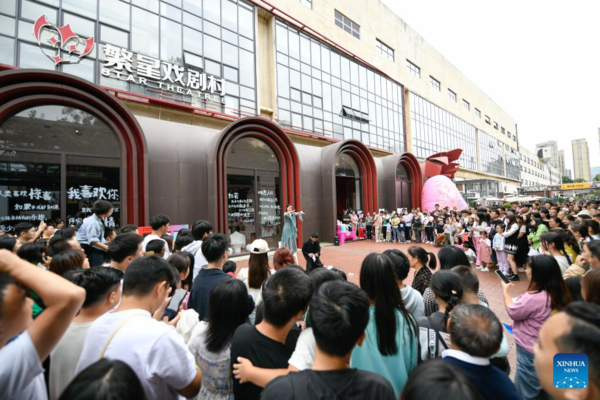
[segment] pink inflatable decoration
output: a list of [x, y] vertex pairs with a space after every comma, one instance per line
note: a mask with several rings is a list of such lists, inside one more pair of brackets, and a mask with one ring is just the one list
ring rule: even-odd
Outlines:
[[427, 210], [431, 211], [435, 210], [435, 204], [439, 204], [441, 208], [447, 207], [451, 210], [456, 207], [457, 210], [467, 209], [468, 205], [464, 200], [455, 185], [454, 182], [447, 177], [442, 175], [438, 175], [430, 178], [426, 181], [423, 188], [421, 209], [422, 211]]

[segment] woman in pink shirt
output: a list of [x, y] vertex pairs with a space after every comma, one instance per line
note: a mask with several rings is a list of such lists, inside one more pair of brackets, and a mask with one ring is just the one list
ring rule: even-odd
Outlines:
[[533, 358], [533, 347], [537, 342], [540, 328], [547, 318], [554, 312], [558, 312], [571, 301], [571, 297], [562, 277], [560, 268], [556, 260], [552, 256], [541, 255], [528, 258], [526, 266], [526, 275], [530, 283], [526, 291], [514, 300], [508, 290], [515, 285], [512, 283], [506, 284], [502, 281], [505, 306], [508, 314], [514, 320], [513, 327], [514, 338], [517, 345], [517, 370], [515, 374], [515, 385], [524, 400], [533, 399], [549, 399], [548, 395], [542, 389], [534, 367]]

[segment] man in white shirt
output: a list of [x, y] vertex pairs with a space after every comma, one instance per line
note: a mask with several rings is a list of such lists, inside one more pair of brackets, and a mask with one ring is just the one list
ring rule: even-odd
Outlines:
[[125, 273], [123, 285], [123, 297], [120, 305], [115, 312], [105, 314], [94, 322], [88, 332], [76, 373], [80, 372], [98, 360], [104, 358], [123, 361], [131, 367], [138, 376], [148, 399], [177, 399], [179, 395], [189, 398], [196, 396], [201, 386], [201, 371], [195, 367], [195, 361], [183, 339], [175, 330], [176, 318], [168, 324], [153, 318], [153, 314], [160, 319], [163, 313], [170, 287], [174, 286], [178, 279], [174, 270], [165, 260], [157, 256], [138, 258], [131, 263]]
[[182, 251], [186, 251], [194, 254], [195, 259], [193, 273], [193, 280], [195, 280], [200, 270], [208, 265], [208, 262], [201, 251], [202, 242], [208, 235], [212, 234], [213, 226], [209, 221], [201, 220], [195, 222], [192, 228], [192, 235], [195, 241], [183, 248]]
[[112, 309], [119, 303], [121, 295], [121, 282], [124, 272], [115, 268], [96, 268], [67, 271], [63, 277], [86, 290], [86, 298], [81, 310], [51, 353], [51, 359], [49, 380], [50, 400], [58, 399], [75, 376], [75, 370], [78, 363], [88, 330], [96, 319]]
[[170, 225], [170, 218], [163, 214], [153, 216], [150, 220], [150, 225], [153, 230], [151, 234], [147, 235], [144, 239], [142, 243], [142, 252], [146, 252], [146, 245], [152, 240], [158, 239], [164, 242], [165, 253], [163, 258], [166, 260], [171, 254], [167, 242], [161, 237], [168, 232]]
[[[7, 250], [0, 250], [0, 399], [6, 400], [35, 399], [48, 399], [41, 362], [47, 358], [79, 310], [85, 299], [85, 290], [73, 284], [56, 274], [41, 269], [21, 259]], [[32, 322], [32, 299], [25, 295], [30, 289], [44, 299], [46, 309]]]

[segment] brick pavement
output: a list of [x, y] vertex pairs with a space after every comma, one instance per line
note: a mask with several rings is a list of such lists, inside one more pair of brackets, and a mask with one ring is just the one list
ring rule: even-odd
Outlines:
[[[339, 246], [333, 246], [323, 247], [321, 259], [325, 265], [332, 265], [345, 271], [349, 281], [359, 285], [359, 276], [361, 263], [366, 256], [372, 252], [382, 252], [390, 248], [397, 248], [406, 253], [407, 249], [414, 244], [375, 243], [371, 241], [358, 241]], [[492, 269], [488, 273], [476, 271], [480, 281], [480, 288], [487, 297], [491, 309], [497, 315], [501, 322], [512, 324], [512, 320], [507, 315], [503, 301], [502, 288], [497, 275], [492, 271], [496, 269]], [[508, 356], [511, 367], [511, 377], [513, 380], [516, 362], [516, 349], [512, 335], [507, 334], [510, 348], [509, 356]], [[526, 289], [528, 283], [523, 272], [520, 282], [516, 282], [511, 294], [515, 297]], [[435, 255], [441, 249], [427, 244], [418, 244]], [[299, 262], [302, 267], [306, 268], [305, 261], [299, 251]], [[247, 267], [247, 261], [238, 262], [238, 268]], [[412, 271], [406, 281], [407, 285], [412, 283], [413, 275]]]

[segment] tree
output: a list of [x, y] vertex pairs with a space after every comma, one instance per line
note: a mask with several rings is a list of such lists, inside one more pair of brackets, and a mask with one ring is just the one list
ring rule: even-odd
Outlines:
[[581, 183], [586, 182], [586, 180], [582, 178], [578, 178], [573, 181], [575, 183]]
[[563, 176], [562, 178], [562, 182], [566, 184], [567, 183], [573, 183], [573, 180], [567, 176]]
[[597, 174], [593, 179], [593, 181], [600, 181], [600, 174]]

